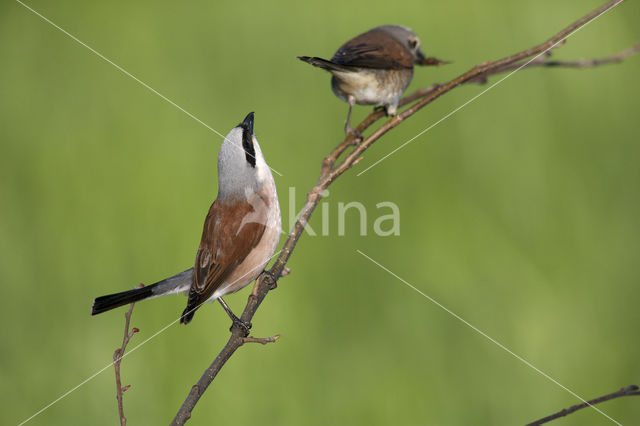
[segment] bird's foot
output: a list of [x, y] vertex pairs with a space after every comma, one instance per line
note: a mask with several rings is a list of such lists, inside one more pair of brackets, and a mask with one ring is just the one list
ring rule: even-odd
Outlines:
[[[269, 290], [273, 290], [277, 288], [277, 279], [274, 274], [270, 271], [268, 270], [264, 270], [263, 273], [266, 277], [267, 283]], [[282, 274], [282, 272], [280, 276], [284, 276]]]
[[234, 326], [237, 326], [241, 331], [244, 337], [247, 337], [250, 333], [250, 329], [252, 328], [252, 324], [249, 322], [247, 323], [243, 321], [239, 318], [237, 316], [233, 315], [232, 319], [233, 323], [230, 329], [231, 333], [233, 330]]
[[388, 117], [392, 117], [396, 116], [398, 112], [397, 109], [397, 105], [389, 105], [385, 107], [385, 112]]
[[360, 140], [362, 140], [362, 133], [360, 132], [355, 128], [354, 128], [347, 124], [346, 126], [345, 124], [345, 134], [348, 138], [348, 136], [353, 136], [353, 142], [351, 143], [355, 144]]

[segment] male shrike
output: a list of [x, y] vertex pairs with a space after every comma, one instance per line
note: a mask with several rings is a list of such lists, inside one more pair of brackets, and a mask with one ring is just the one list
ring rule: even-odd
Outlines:
[[219, 301], [232, 320], [246, 329], [245, 325], [233, 314], [221, 297], [242, 289], [260, 275], [275, 252], [281, 233], [281, 217], [276, 188], [272, 174], [266, 163], [257, 140], [253, 132], [254, 116], [253, 111], [227, 135], [221, 146], [218, 158], [218, 196], [211, 206], [205, 221], [201, 241], [196, 254], [195, 264], [193, 268], [149, 286], [95, 298], [92, 309], [92, 316], [126, 304], [150, 298], [179, 293], [188, 293], [187, 305], [180, 319], [181, 323], [186, 324], [190, 322], [196, 310], [206, 301]]

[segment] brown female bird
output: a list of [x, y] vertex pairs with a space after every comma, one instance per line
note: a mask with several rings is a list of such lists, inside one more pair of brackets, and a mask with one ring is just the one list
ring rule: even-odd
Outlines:
[[426, 58], [421, 49], [420, 40], [410, 28], [394, 25], [384, 25], [372, 29], [350, 40], [341, 46], [331, 59], [327, 60], [317, 57], [299, 56], [298, 59], [331, 72], [333, 76], [331, 81], [332, 89], [336, 96], [350, 105], [344, 130], [348, 134], [355, 131], [350, 125], [351, 110], [354, 104], [382, 106], [388, 115], [395, 115], [400, 98], [412, 80], [414, 65], [439, 65], [447, 62], [433, 58]]

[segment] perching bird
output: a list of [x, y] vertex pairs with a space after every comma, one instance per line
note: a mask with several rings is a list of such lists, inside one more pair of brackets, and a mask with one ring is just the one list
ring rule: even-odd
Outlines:
[[395, 25], [384, 25], [372, 29], [350, 40], [341, 46], [331, 59], [327, 60], [317, 57], [299, 56], [298, 59], [331, 72], [333, 76], [331, 81], [332, 89], [336, 96], [350, 105], [345, 128], [347, 134], [355, 131], [349, 124], [353, 104], [383, 106], [388, 115], [395, 115], [400, 98], [412, 80], [414, 65], [439, 65], [447, 62], [433, 58], [426, 58], [422, 52], [419, 38], [408, 28]]
[[178, 293], [188, 293], [187, 307], [182, 314], [180, 321], [185, 324], [190, 322], [196, 310], [206, 301], [218, 300], [233, 321], [247, 329], [245, 325], [233, 314], [221, 297], [240, 290], [259, 276], [275, 252], [281, 234], [281, 217], [274, 180], [253, 132], [254, 112], [247, 115], [243, 122], [229, 132], [221, 146], [218, 158], [218, 195], [211, 207], [205, 221], [201, 241], [197, 251], [194, 268], [149, 286], [95, 298], [92, 309], [92, 316], [123, 305], [149, 298]]

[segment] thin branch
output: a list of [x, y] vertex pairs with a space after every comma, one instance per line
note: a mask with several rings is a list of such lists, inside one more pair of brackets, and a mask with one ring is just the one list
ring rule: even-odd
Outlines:
[[[584, 59], [569, 61], [549, 60], [547, 59], [551, 54], [550, 50], [546, 55], [539, 57], [528, 63], [525, 61], [518, 63], [508, 65], [501, 68], [491, 74], [507, 72], [522, 68], [547, 67], [578, 68], [589, 68], [609, 64], [617, 63], [621, 62], [628, 57], [640, 52], [640, 42], [638, 44], [612, 55], [601, 58], [593, 59]], [[476, 81], [480, 83], [485, 83], [489, 75], [479, 76]]]
[[636, 396], [640, 395], [639, 387], [635, 385], [632, 385], [614, 392], [591, 400], [581, 404], [575, 405], [543, 418], [528, 424], [525, 426], [536, 426], [544, 424], [561, 417], [563, 417], [581, 409], [624, 396]]
[[273, 335], [275, 336], [265, 338], [247, 337], [246, 336], [243, 340], [244, 343], [259, 343], [264, 345], [268, 343], [273, 343], [277, 341], [280, 337], [280, 334]]
[[[249, 338], [241, 327], [234, 323], [231, 328], [231, 335], [226, 345], [212, 363], [205, 371], [197, 383], [191, 389], [187, 397], [170, 425], [182, 425], [191, 417], [191, 413], [200, 398], [217, 375], [226, 362], [240, 346], [246, 343], [248, 338], [252, 340], [257, 338]], [[270, 290], [276, 288], [277, 277], [280, 277], [284, 271], [284, 264], [276, 276], [272, 275], [273, 268], [269, 271], [265, 271], [257, 280], [240, 319], [245, 323], [250, 323], [260, 304]]]
[[[121, 347], [116, 349], [113, 355], [113, 361], [116, 381], [117, 399], [120, 421], [121, 426], [126, 426], [127, 420], [124, 413], [123, 404], [123, 395], [130, 387], [130, 385], [124, 386], [121, 385], [120, 364], [127, 345], [135, 333], [139, 332], [139, 329], [134, 327], [129, 331], [131, 316], [135, 303], [131, 303], [129, 310], [125, 314], [125, 324], [123, 340]], [[141, 283], [139, 287], [144, 287]]]
[[[372, 144], [389, 131], [439, 97], [460, 85], [471, 82], [478, 82], [479, 78], [507, 71], [509, 67], [561, 45], [563, 40], [575, 30], [622, 2], [624, 0], [613, 0], [568, 26], [545, 42], [533, 47], [502, 59], [477, 65], [465, 73], [444, 84], [432, 86], [418, 91], [406, 97], [400, 102], [400, 106], [413, 104], [396, 116], [389, 119], [366, 138], [356, 138], [352, 135], [347, 136], [322, 162], [321, 171], [316, 185], [308, 192], [306, 201], [278, 257], [270, 269], [258, 277], [241, 317], [242, 322], [250, 323], [258, 308], [270, 290], [275, 288], [277, 281], [283, 274], [286, 265], [313, 212], [322, 198], [323, 192], [339, 177], [362, 159], [362, 155]], [[233, 325], [231, 329], [231, 335], [227, 343], [196, 384], [192, 388], [173, 420], [171, 425], [183, 425], [190, 417], [194, 407], [226, 362], [248, 339], [240, 327]], [[356, 127], [359, 134], [384, 117], [384, 112], [375, 110]], [[337, 161], [344, 153], [345, 157], [341, 162]]]

